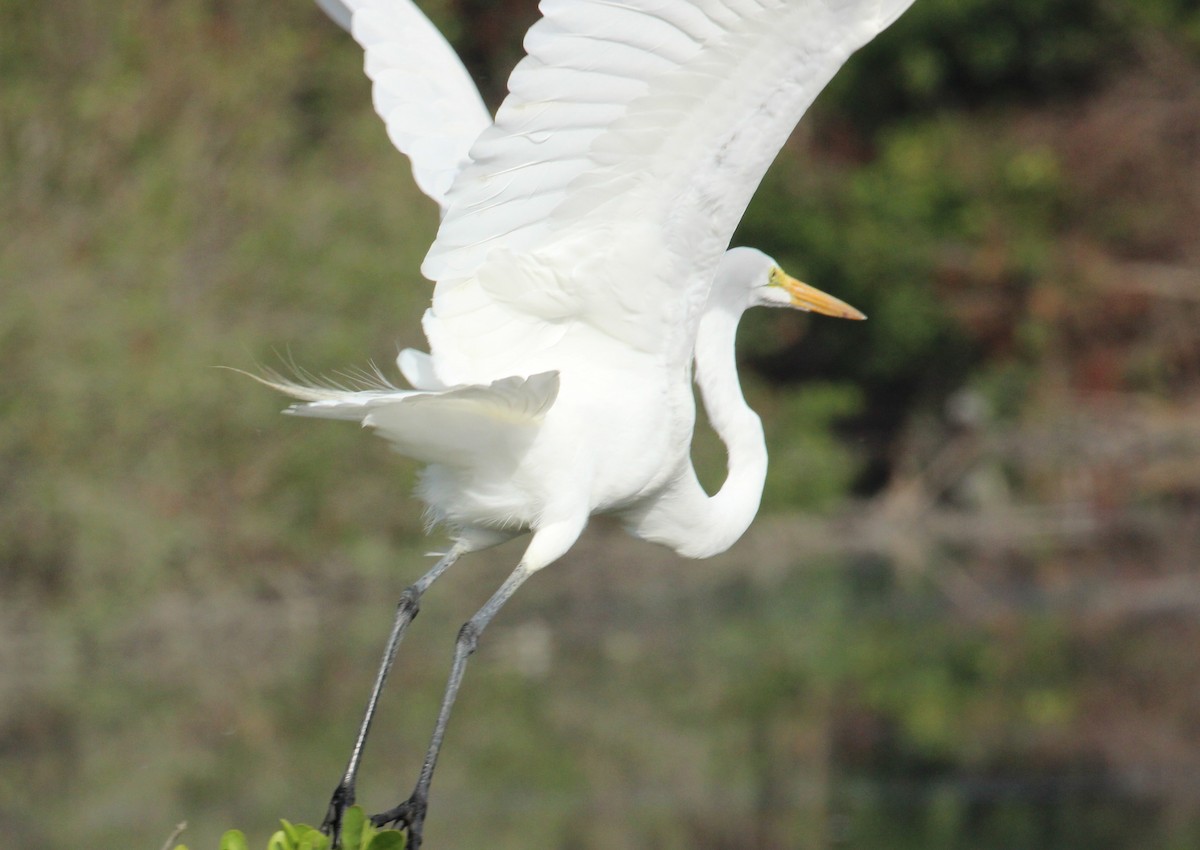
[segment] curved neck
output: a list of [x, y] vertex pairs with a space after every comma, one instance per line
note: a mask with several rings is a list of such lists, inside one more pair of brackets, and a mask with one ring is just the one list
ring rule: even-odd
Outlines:
[[759, 508], [768, 465], [766, 446], [760, 418], [747, 404], [741, 390], [737, 369], [735, 350], [736, 331], [744, 308], [715, 305], [700, 318], [695, 349], [695, 376], [709, 421], [726, 447], [728, 458], [726, 479], [716, 494], [703, 500], [698, 516], [694, 517], [697, 527], [705, 529], [704, 540], [698, 540], [711, 555], [723, 551], [739, 539], [752, 522]]
[[727, 449], [727, 477], [717, 494], [710, 496], [701, 485], [689, 461], [680, 468], [678, 477], [663, 490], [624, 513], [627, 530], [643, 539], [668, 546], [684, 557], [703, 558], [722, 553], [738, 540], [753, 521], [759, 507], [767, 470], [767, 455], [761, 421], [745, 402], [738, 379], [734, 346], [737, 328], [745, 308], [743, 304], [723, 304], [715, 299], [700, 319], [694, 351], [695, 377], [710, 422]]

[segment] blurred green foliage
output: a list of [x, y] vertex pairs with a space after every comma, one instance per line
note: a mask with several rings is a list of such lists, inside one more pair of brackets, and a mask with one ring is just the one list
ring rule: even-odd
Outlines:
[[[819, 724], [820, 746], [833, 750], [834, 775], [829, 778], [829, 811], [840, 823], [837, 839], [857, 847], [938, 848], [1025, 846], [1052, 847], [1133, 847], [1146, 833], [1127, 809], [1115, 819], [1106, 818], [1113, 801], [1084, 795], [1042, 800], [1039, 782], [1050, 786], [1059, 767], [1038, 750], [1080, 721], [1073, 671], [1078, 651], [1055, 619], [1031, 615], [1021, 622], [978, 627], [957, 622], [946, 608], [947, 599], [924, 578], [907, 579], [884, 560], [863, 557], [847, 563], [815, 564], [768, 589], [740, 580], [724, 588], [718, 628], [707, 647], [715, 657], [739, 660], [723, 699], [723, 708], [751, 737], [764, 736], [750, 760], [738, 752], [726, 767], [732, 772], [750, 770], [753, 784], [784, 799], [802, 798], [804, 752], [793, 740], [805, 724]], [[1013, 763], [996, 760], [1002, 745]], [[796, 835], [794, 824], [783, 833]]]
[[1149, 0], [1132, 4], [1102, 0], [919, 0], [893, 27], [889, 36], [864, 50], [860, 60], [850, 64], [830, 86], [826, 99], [838, 113], [863, 128], [875, 128], [954, 108], [993, 108], [1017, 101], [1038, 101], [1071, 96], [1094, 86], [1118, 70], [1155, 35], [1166, 34], [1200, 56], [1200, 9], [1186, 0]]

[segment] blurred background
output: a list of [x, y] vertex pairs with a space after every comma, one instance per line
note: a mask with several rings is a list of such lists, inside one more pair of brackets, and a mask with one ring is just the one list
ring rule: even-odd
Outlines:
[[[782, 152], [734, 240], [770, 251], [792, 272], [866, 311], [865, 325], [750, 313], [739, 340], [746, 392], [765, 419], [773, 461], [761, 519], [727, 555], [687, 563], [597, 520], [571, 555], [527, 585], [488, 632], [467, 678], [437, 778], [426, 838], [436, 848], [1194, 848], [1200, 837], [1200, 9], [1191, 0], [923, 0], [841, 72]], [[416, 271], [438, 220], [372, 112], [359, 49], [306, 0], [0, 0], [0, 832], [9, 846], [158, 848], [181, 819], [192, 849], [213, 848], [222, 829], [240, 826], [260, 845], [280, 817], [317, 822], [342, 768], [398, 595], [444, 538], [423, 538], [421, 505], [410, 497], [416, 468], [352, 426], [281, 418], [281, 398], [216, 364], [248, 369], [292, 360], [315, 373], [392, 360], [398, 346], [423, 345], [418, 321], [431, 289]], [[458, 626], [492, 592], [521, 552], [512, 544], [464, 560], [434, 588], [402, 651], [359, 782], [363, 804], [377, 811], [408, 795], [428, 737]], [[532, 0], [432, 0], [422, 4], [460, 49], [494, 106], [535, 12]], [[694, 451], [710, 485], [723, 473], [720, 443], [701, 432]]]

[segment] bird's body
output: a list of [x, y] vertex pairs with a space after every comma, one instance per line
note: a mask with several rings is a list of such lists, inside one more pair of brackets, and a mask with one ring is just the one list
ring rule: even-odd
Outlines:
[[[377, 108], [397, 146], [410, 157], [418, 185], [441, 206], [442, 224], [421, 270], [436, 286], [423, 322], [431, 353], [403, 351], [398, 362], [412, 390], [385, 382], [353, 389], [268, 380], [298, 400], [293, 414], [359, 421], [390, 441], [397, 450], [426, 464], [417, 492], [456, 541], [450, 553], [405, 598], [347, 774], [335, 795], [327, 825], [336, 832], [382, 681], [421, 592], [459, 555], [529, 531], [532, 538], [515, 572], [461, 633], [451, 680], [422, 777], [412, 799], [380, 819], [406, 821], [417, 844], [428, 781], [461, 674], [478, 634], [521, 582], [568, 551], [594, 513], [615, 513], [633, 534], [693, 558], [724, 551], [743, 534], [757, 511], [768, 464], [760, 421], [741, 396], [733, 349], [742, 312], [755, 305], [796, 307], [861, 318], [853, 309], [784, 275], [770, 258], [752, 249], [725, 249], [766, 169], [805, 110], [849, 55], [895, 19], [911, 0], [541, 0], [542, 18], [525, 37], [527, 54], [510, 79], [510, 94], [492, 121], [449, 46], [409, 0], [317, 0], [364, 46]], [[719, 492], [710, 496], [699, 484], [689, 458], [695, 414], [694, 376], [711, 422], [728, 449], [729, 473]]]
[[[756, 514], [767, 467], [760, 421], [740, 396], [734, 352], [735, 330], [744, 311], [755, 304], [804, 307], [847, 317], [861, 317], [845, 304], [816, 292], [817, 304], [796, 302], [799, 283], [783, 275], [779, 284], [769, 283], [774, 261], [751, 249], [734, 249], [723, 256], [699, 320], [693, 350], [698, 381], [713, 424], [730, 452], [730, 475], [719, 493], [710, 497], [700, 486], [691, 465], [690, 449], [695, 420], [692, 359], [634, 347], [583, 321], [566, 324], [536, 344], [496, 357], [497, 364], [455, 351], [463, 372], [440, 367], [435, 344], [432, 357], [407, 349], [399, 359], [414, 391], [381, 386], [362, 390], [329, 389], [278, 382], [274, 385], [307, 402], [292, 409], [298, 415], [355, 420], [375, 429], [402, 453], [427, 462], [417, 489], [435, 521], [451, 527], [462, 552], [490, 546], [523, 532], [554, 528], [553, 536], [529, 564], [540, 569], [568, 549], [594, 513], [616, 513], [634, 535], [669, 546], [686, 557], [705, 557], [723, 551], [739, 538]], [[440, 337], [439, 317], [431, 310], [424, 321], [432, 342]], [[482, 289], [477, 280], [466, 280], [460, 289]], [[486, 330], [466, 338], [478, 345]], [[458, 300], [459, 315], [472, 315]]]

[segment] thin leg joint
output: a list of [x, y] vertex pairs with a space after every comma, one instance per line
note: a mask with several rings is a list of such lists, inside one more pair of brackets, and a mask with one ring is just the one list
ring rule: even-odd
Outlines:
[[419, 613], [422, 594], [422, 590], [415, 585], [409, 585], [402, 593], [397, 606], [398, 611], [409, 610], [413, 619]]
[[473, 620], [467, 622], [460, 628], [457, 638], [457, 642], [460, 652], [464, 652], [468, 656], [474, 653], [477, 647], [481, 629]]

